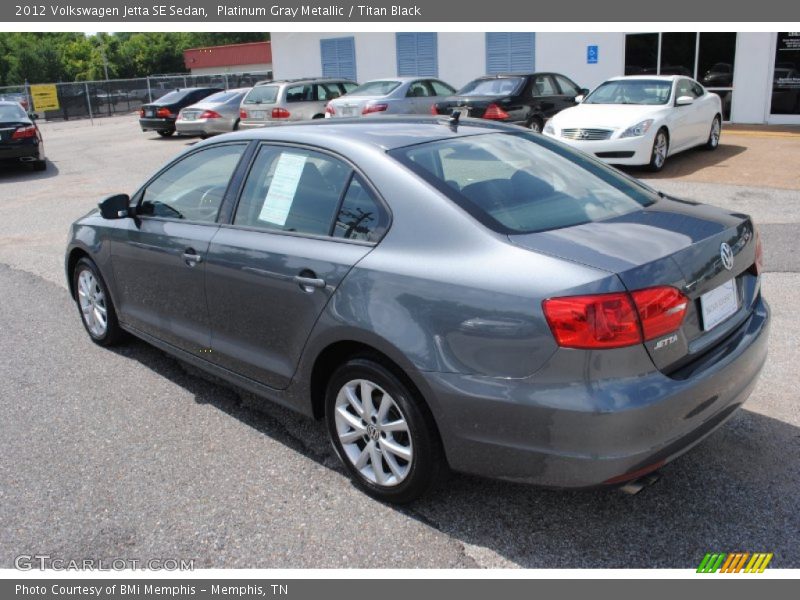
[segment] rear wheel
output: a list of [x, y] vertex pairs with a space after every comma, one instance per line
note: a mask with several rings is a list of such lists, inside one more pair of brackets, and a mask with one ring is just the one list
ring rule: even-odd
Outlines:
[[357, 358], [349, 361], [336, 370], [329, 381], [326, 394], [326, 420], [330, 437], [335, 450], [355, 483], [368, 494], [380, 500], [397, 503], [407, 503], [420, 497], [436, 482], [443, 470], [443, 455], [432, 419], [420, 399], [391, 371], [379, 363], [367, 358]]
[[662, 170], [667, 157], [669, 146], [669, 139], [666, 130], [662, 128], [656, 133], [651, 154], [651, 159], [648, 166], [651, 171], [657, 172]]
[[715, 150], [719, 145], [720, 138], [721, 134], [721, 121], [718, 115], [713, 118], [710, 130], [708, 139], [705, 145], [705, 148], [710, 151]]
[[119, 325], [114, 307], [106, 286], [94, 262], [85, 256], [78, 261], [73, 272], [73, 288], [75, 292], [75, 300], [80, 313], [82, 322], [92, 341], [102, 346], [109, 346], [119, 343], [124, 337], [124, 332]]
[[543, 119], [539, 116], [535, 116], [528, 122], [528, 126], [533, 132], [541, 133], [543, 129], [544, 123]]
[[168, 137], [172, 136], [175, 132], [175, 130], [159, 130], [157, 133], [162, 137]]
[[239, 129], [239, 125], [240, 121], [241, 120], [237, 119], [234, 124], [233, 127], [233, 131], [238, 131]]

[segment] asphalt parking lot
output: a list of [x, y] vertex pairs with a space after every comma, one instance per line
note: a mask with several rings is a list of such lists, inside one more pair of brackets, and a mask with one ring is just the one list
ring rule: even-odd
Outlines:
[[762, 229], [766, 260], [763, 290], [773, 310], [770, 356], [754, 395], [732, 420], [687, 455], [665, 467], [661, 481], [634, 497], [611, 491], [562, 492], [455, 475], [434, 495], [401, 510], [377, 503], [353, 488], [329, 449], [323, 425], [274, 407], [256, 411], [249, 396], [199, 376], [168, 356], [141, 342], [106, 351], [89, 342], [66, 290], [62, 261], [68, 226], [110, 192], [131, 192], [155, 169], [194, 141], [141, 133], [133, 116], [102, 120], [41, 124], [51, 165], [45, 173], [0, 170], [0, 494], [0, 568], [12, 567], [16, 555], [45, 554], [61, 558], [195, 559], [195, 567], [361, 567], [365, 568], [536, 567], [696, 567], [706, 552], [774, 552], [772, 567], [800, 567], [800, 374], [796, 341], [800, 338], [800, 254], [793, 243], [800, 238], [800, 135], [771, 136], [742, 132], [725, 132], [718, 153], [691, 151], [670, 159], [663, 173], [648, 182], [664, 191], [752, 214]]

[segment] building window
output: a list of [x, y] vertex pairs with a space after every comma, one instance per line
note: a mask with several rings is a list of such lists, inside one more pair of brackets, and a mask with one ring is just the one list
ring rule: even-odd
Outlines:
[[628, 34], [625, 41], [625, 75], [646, 75], [650, 74], [671, 75], [681, 75], [694, 78], [703, 84], [709, 92], [718, 94], [722, 98], [723, 117], [726, 121], [730, 119], [736, 46], [736, 33], [716, 32], [711, 33], [674, 32], [660, 34], [656, 33]]
[[397, 76], [423, 76], [434, 77], [438, 76], [438, 56], [437, 33], [396, 33], [397, 62]]
[[322, 67], [322, 76], [329, 77], [347, 79], [356, 81], [356, 66], [354, 37], [345, 37], [341, 38], [332, 38], [320, 40], [320, 44]]
[[795, 115], [800, 114], [800, 32], [786, 32], [777, 34], [775, 65], [773, 76], [773, 85], [771, 107], [771, 114], [790, 114]]
[[486, 70], [488, 74], [507, 73], [520, 73], [531, 72], [535, 70], [535, 33], [486, 33]]

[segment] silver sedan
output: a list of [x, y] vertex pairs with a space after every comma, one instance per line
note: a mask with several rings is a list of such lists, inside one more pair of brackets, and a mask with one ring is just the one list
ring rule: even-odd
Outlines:
[[346, 95], [329, 102], [326, 108], [326, 117], [349, 117], [408, 114], [429, 114], [433, 104], [455, 93], [454, 87], [436, 78], [414, 77], [398, 77], [368, 81]]
[[176, 130], [180, 135], [207, 137], [213, 135], [234, 131], [238, 128], [240, 103], [245, 95], [251, 88], [239, 88], [219, 92], [205, 98], [200, 102], [187, 107], [181, 110], [176, 121]]

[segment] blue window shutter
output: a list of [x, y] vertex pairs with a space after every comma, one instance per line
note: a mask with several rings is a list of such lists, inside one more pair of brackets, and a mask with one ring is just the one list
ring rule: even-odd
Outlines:
[[397, 76], [438, 76], [438, 46], [436, 33], [396, 33], [397, 62]]
[[494, 74], [506, 72], [530, 72], [535, 70], [535, 33], [518, 32], [512, 33], [491, 32], [486, 34], [486, 70], [488, 74]]
[[354, 37], [346, 37], [344, 38], [332, 38], [320, 40], [320, 47], [322, 67], [322, 75], [325, 77], [333, 77], [349, 79], [356, 82], [356, 67]]

